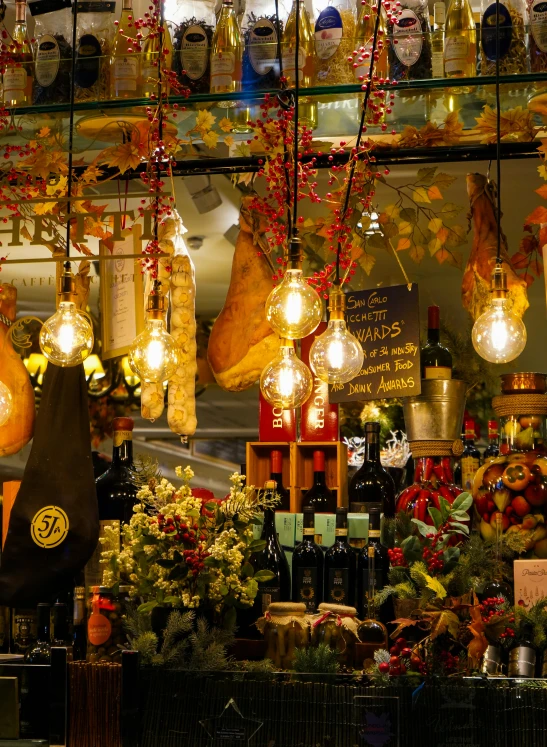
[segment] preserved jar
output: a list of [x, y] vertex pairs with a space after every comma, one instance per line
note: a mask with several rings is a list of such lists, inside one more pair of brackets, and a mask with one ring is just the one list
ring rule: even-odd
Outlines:
[[353, 667], [355, 660], [355, 645], [358, 639], [358, 630], [359, 622], [356, 609], [349, 606], [323, 603], [318, 606], [318, 612], [311, 626], [311, 646], [317, 646], [324, 643], [337, 653], [338, 662], [342, 666]]
[[454, 484], [452, 465], [452, 460], [450, 456], [419, 456], [415, 461], [414, 483], [402, 491], [397, 498], [397, 512], [404, 511], [413, 517], [430, 525], [434, 525], [427, 508], [432, 507], [440, 509], [440, 497], [445, 498], [451, 505], [457, 496], [461, 494], [462, 490]]
[[114, 661], [120, 656], [127, 640], [124, 628], [125, 613], [129, 587], [120, 586], [117, 592], [106, 587], [91, 586], [87, 604], [88, 613], [87, 628], [87, 652], [86, 659], [91, 662], [104, 661]]
[[500, 418], [500, 454], [478, 469], [473, 484], [473, 494], [476, 518], [480, 525], [481, 536], [486, 540], [495, 540], [496, 526], [500, 526], [501, 532], [515, 534], [514, 540], [506, 540], [516, 552], [531, 552], [536, 557], [547, 558], [547, 527], [545, 523], [545, 514], [547, 510], [547, 444], [546, 435], [547, 396], [544, 392], [545, 375], [527, 375], [536, 377], [537, 393], [525, 392], [520, 388], [511, 389], [511, 381], [517, 386], [523, 375], [512, 374], [504, 377], [503, 391], [507, 392], [493, 399], [493, 407]]
[[270, 604], [264, 616], [257, 621], [257, 627], [263, 633], [266, 643], [266, 650], [265, 657], [271, 660], [277, 669], [289, 669], [293, 667], [296, 648], [307, 648], [309, 644], [309, 618], [306, 614], [306, 607], [304, 603], [277, 602]]

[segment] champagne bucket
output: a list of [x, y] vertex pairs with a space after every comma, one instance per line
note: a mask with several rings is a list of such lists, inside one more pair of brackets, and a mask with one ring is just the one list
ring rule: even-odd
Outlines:
[[422, 391], [420, 395], [412, 397], [403, 398], [403, 409], [407, 437], [409, 441], [426, 441], [439, 440], [454, 441], [461, 438], [462, 422], [464, 413], [466, 396], [466, 383], [455, 379], [422, 379]]

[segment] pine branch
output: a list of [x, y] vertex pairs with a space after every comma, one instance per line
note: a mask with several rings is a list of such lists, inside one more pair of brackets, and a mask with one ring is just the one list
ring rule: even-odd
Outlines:
[[322, 673], [335, 674], [339, 668], [336, 652], [327, 645], [322, 642], [319, 646], [306, 649], [295, 648], [294, 671], [301, 673]]

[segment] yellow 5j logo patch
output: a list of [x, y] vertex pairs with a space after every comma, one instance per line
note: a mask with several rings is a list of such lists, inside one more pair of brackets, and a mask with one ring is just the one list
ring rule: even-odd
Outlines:
[[69, 522], [67, 514], [58, 506], [50, 505], [39, 510], [34, 517], [31, 524], [31, 536], [34, 542], [41, 547], [49, 549], [56, 547], [62, 543], [68, 534], [69, 528]]

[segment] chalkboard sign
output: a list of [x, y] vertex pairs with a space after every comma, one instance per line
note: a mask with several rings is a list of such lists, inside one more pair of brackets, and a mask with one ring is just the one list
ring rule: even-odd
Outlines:
[[418, 288], [416, 284], [400, 285], [346, 293], [347, 305], [346, 318], [349, 329], [360, 341], [365, 354], [361, 373], [349, 383], [330, 386], [329, 399], [330, 403], [383, 399], [418, 395], [421, 391], [419, 309]]

